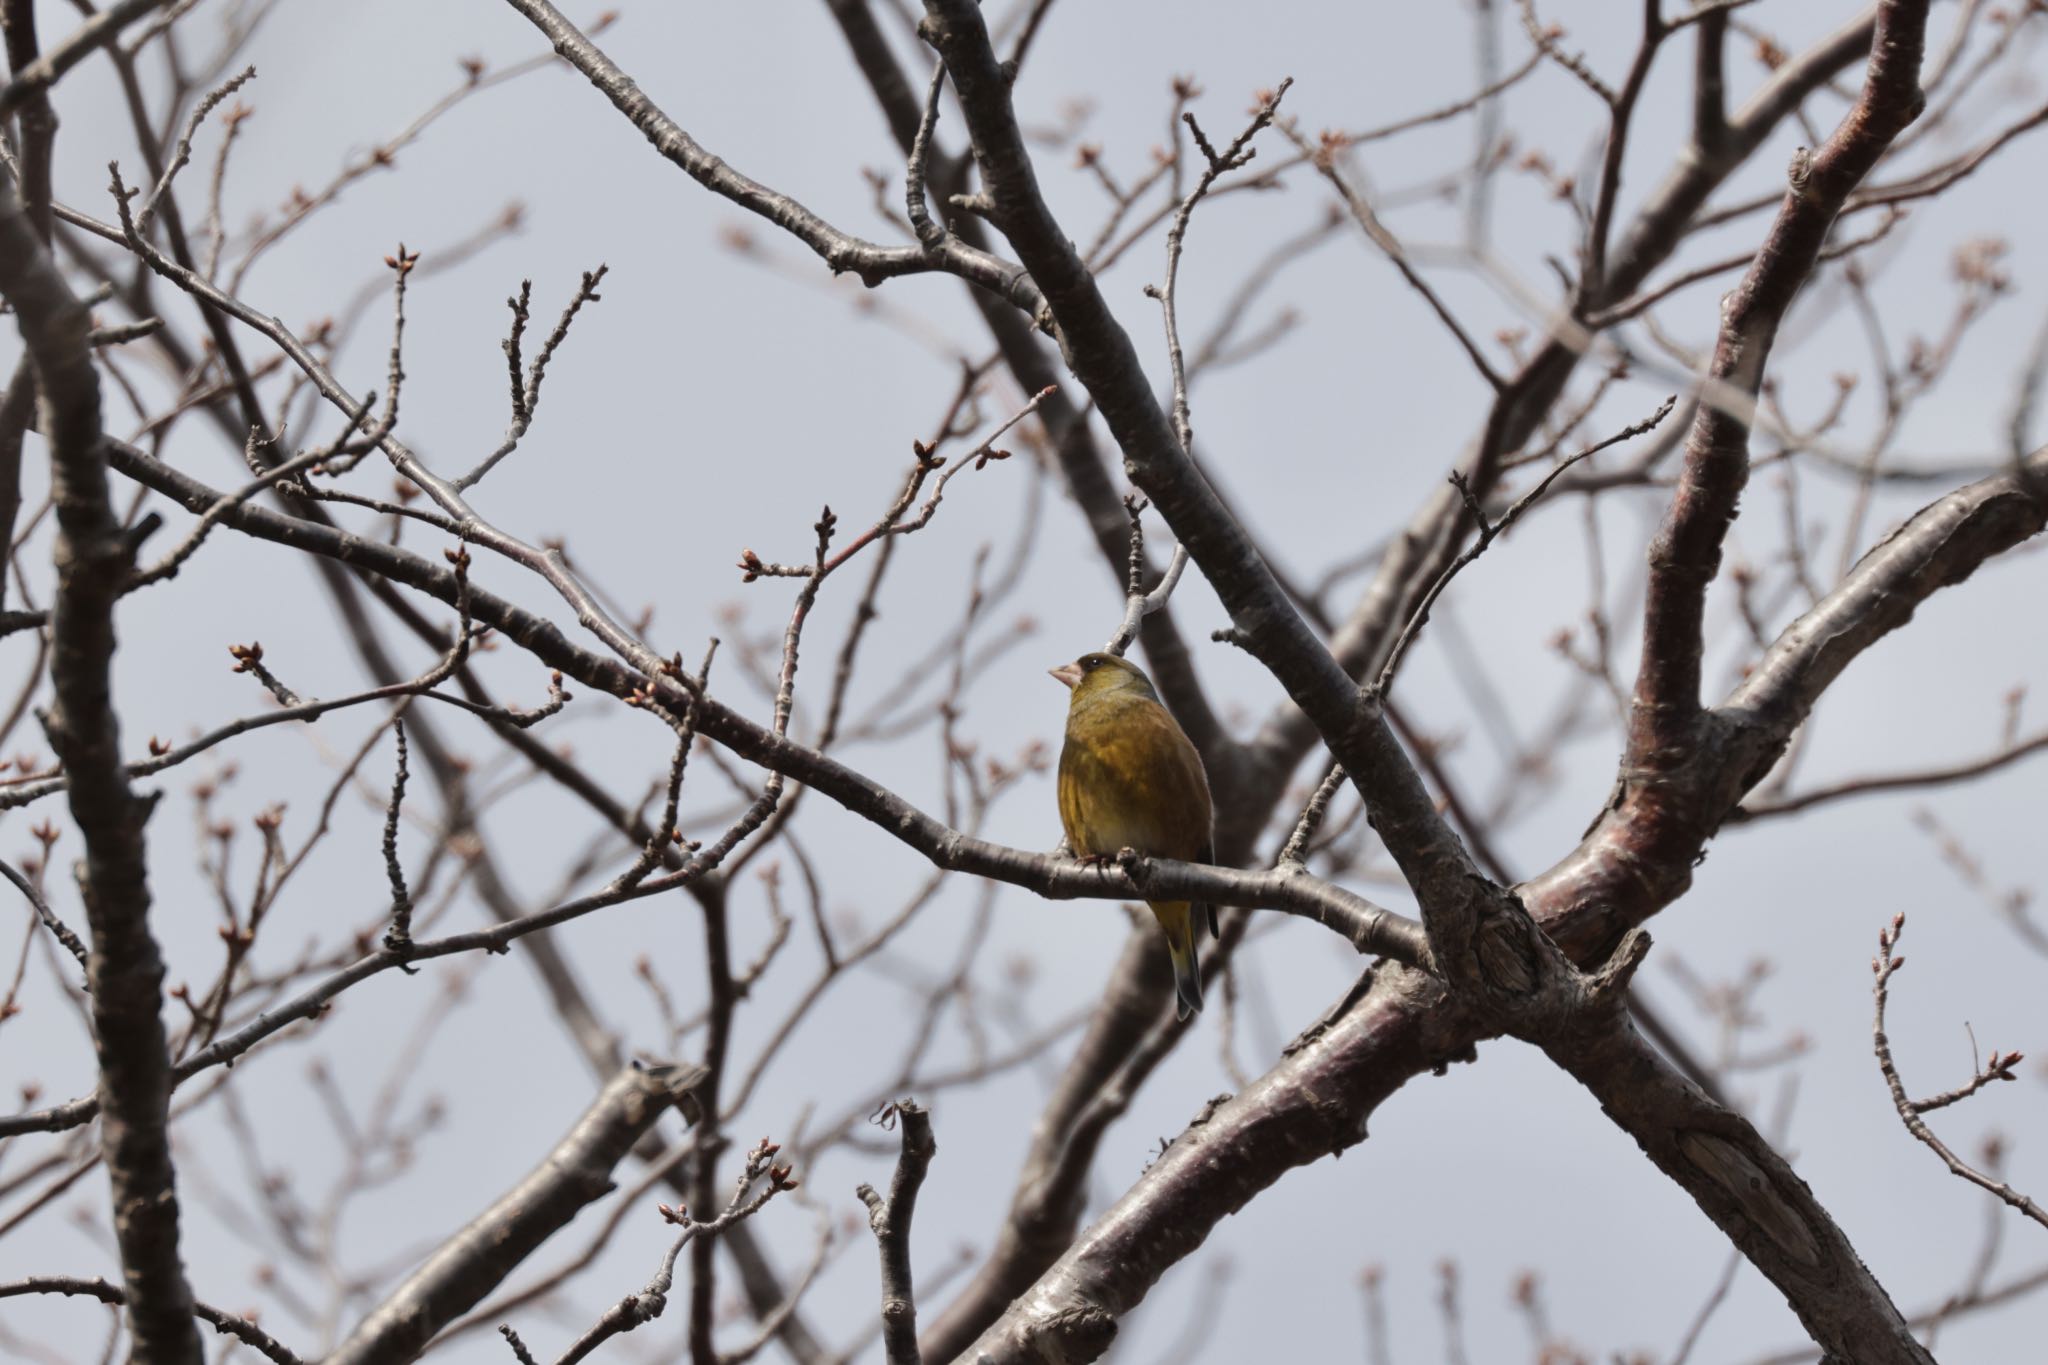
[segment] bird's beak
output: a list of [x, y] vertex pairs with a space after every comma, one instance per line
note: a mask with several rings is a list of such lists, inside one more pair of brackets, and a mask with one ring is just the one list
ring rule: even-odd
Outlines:
[[1077, 685], [1083, 675], [1078, 663], [1071, 662], [1059, 667], [1048, 670], [1049, 675], [1071, 689]]

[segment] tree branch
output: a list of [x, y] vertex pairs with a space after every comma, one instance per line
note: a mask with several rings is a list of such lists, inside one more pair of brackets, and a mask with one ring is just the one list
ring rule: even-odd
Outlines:
[[692, 1091], [704, 1074], [701, 1068], [670, 1065], [644, 1067], [636, 1064], [622, 1070], [536, 1168], [488, 1209], [453, 1235], [389, 1296], [362, 1319], [324, 1365], [359, 1365], [415, 1357], [440, 1329], [478, 1302], [533, 1250], [568, 1223], [582, 1208], [612, 1191], [611, 1173], [640, 1137], [673, 1108], [693, 1123], [699, 1114]]
[[[262, 1329], [251, 1317], [239, 1316], [195, 1300], [193, 1314], [220, 1334], [245, 1344], [277, 1365], [306, 1365], [305, 1361]], [[118, 1307], [126, 1305], [126, 1296], [120, 1288], [100, 1278], [40, 1275], [0, 1284], [0, 1299], [34, 1294], [81, 1295]]]
[[132, 793], [120, 756], [118, 721], [111, 692], [114, 606], [132, 566], [134, 548], [109, 506], [98, 381], [87, 339], [90, 312], [69, 290], [11, 189], [0, 187], [0, 292], [13, 307], [40, 386], [58, 526], [50, 672], [54, 701], [45, 729], [69, 777], [69, 804], [87, 851], [79, 879], [92, 941], [90, 978], [102, 1121], [101, 1148], [110, 1178], [130, 1328], [137, 1357], [169, 1363], [203, 1359], [178, 1245], [179, 1215], [167, 1128], [168, 1054], [161, 1014], [163, 963], [151, 930], [143, 828], [150, 806]]
[[2022, 1192], [1965, 1162], [1933, 1132], [1922, 1115], [1965, 1099], [1991, 1082], [2016, 1080], [2011, 1068], [2024, 1059], [2019, 1053], [2002, 1054], [1994, 1050], [1989, 1061], [1963, 1086], [1920, 1101], [1910, 1101], [1892, 1056], [1885, 1021], [1890, 980], [1903, 966], [1906, 959], [1893, 953], [1901, 937], [1905, 915], [1899, 912], [1880, 933], [1878, 955], [1872, 959], [1874, 1012], [1873, 1031], [1874, 1052], [1897, 1113], [1907, 1132], [1933, 1152], [1954, 1175], [1982, 1189], [2037, 1223], [2048, 1227], [2048, 1211]]
[[1745, 1118], [1709, 1100], [1653, 1048], [1618, 1007], [1603, 1021], [1584, 1021], [1545, 1040], [1544, 1051], [1592, 1092], [1609, 1118], [1629, 1134], [1660, 1169], [1691, 1196], [1703, 1211], [1783, 1294], [1811, 1336], [1829, 1357], [1864, 1365], [1931, 1365], [1933, 1357], [1919, 1345], [1901, 1314], [1812, 1191]]
[[14, 73], [12, 80], [0, 91], [0, 122], [9, 118], [29, 100], [45, 92], [73, 67], [100, 47], [110, 42], [129, 24], [152, 10], [162, 7], [169, 0], [120, 0], [120, 2], [96, 14], [53, 49], [25, 68]]
[[1043, 308], [1037, 291], [1025, 271], [953, 238], [932, 246], [883, 247], [842, 233], [794, 199], [753, 181], [702, 147], [643, 93], [636, 84], [547, 0], [507, 0], [551, 41], [557, 53], [583, 74], [648, 139], [656, 151], [708, 189], [776, 225], [818, 254], [835, 274], [850, 271], [871, 287], [891, 278], [936, 271], [960, 276], [1036, 318]]
[[881, 1265], [883, 1341], [889, 1365], [920, 1365], [910, 1253], [910, 1233], [918, 1194], [937, 1148], [928, 1111], [907, 1099], [885, 1107], [882, 1120], [901, 1124], [901, 1149], [887, 1201], [865, 1182], [855, 1191], [869, 1210], [869, 1223], [878, 1243]]
[[1812, 271], [1840, 209], [1892, 142], [1918, 115], [1924, 102], [1918, 84], [1928, 0], [1887, 0], [1880, 6], [1864, 90], [1833, 135], [1814, 154], [1796, 153], [1789, 171], [1790, 186], [1779, 213], [1740, 286], [1723, 301], [1721, 328], [1706, 380], [1723, 395], [1722, 401], [1700, 404], [1687, 444], [1683, 473], [1651, 550], [1642, 654], [1631, 721], [1630, 754], [1638, 767], [1671, 760], [1691, 736], [1700, 715], [1700, 667], [1706, 594], [1719, 569], [1721, 547], [1748, 475], [1750, 415], [1780, 322]]
[[1486, 886], [1456, 835], [1439, 814], [1376, 704], [1370, 703], [1304, 622], [1241, 526], [1192, 466], [1147, 379], [1128, 335], [1114, 316], [1073, 243], [1056, 221], [1042, 196], [1010, 99], [1010, 87], [973, 0], [928, 0], [920, 32], [942, 55], [970, 130], [993, 216], [1043, 291], [1067, 365], [1093, 396], [1132, 473], [1222, 599], [1233, 620], [1232, 639], [1262, 661], [1312, 721], [1372, 808], [1374, 826], [1423, 904], [1468, 898]]

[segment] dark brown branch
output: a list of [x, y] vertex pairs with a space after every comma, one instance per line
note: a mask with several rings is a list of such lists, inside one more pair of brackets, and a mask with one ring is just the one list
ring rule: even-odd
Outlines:
[[1701, 17], [1697, 25], [1692, 96], [1692, 140], [1701, 149], [1715, 149], [1727, 132], [1725, 61], [1729, 17], [1725, 9], [1715, 9]]
[[[201, 1302], [194, 1302], [193, 1314], [220, 1334], [245, 1344], [277, 1365], [305, 1365], [304, 1359], [285, 1347], [250, 1318], [226, 1312]], [[39, 1275], [0, 1284], [0, 1298], [40, 1294], [89, 1297], [116, 1307], [124, 1306], [127, 1298], [120, 1288], [100, 1278]]]
[[1604, 1020], [1582, 1019], [1544, 1042], [1545, 1052], [1591, 1091], [1609, 1118], [1631, 1135], [1659, 1169], [1683, 1188], [1736, 1246], [1783, 1294], [1813, 1339], [1830, 1357], [1863, 1365], [1931, 1365], [1932, 1360], [1837, 1225], [1804, 1182], [1745, 1118], [1714, 1103], [1687, 1081], [1635, 1029], [1617, 1006]]
[[38, 920], [77, 961], [82, 969], [90, 970], [88, 949], [75, 933], [54, 912], [32, 882], [9, 863], [0, 860], [0, 873], [28, 899]]
[[883, 1341], [889, 1365], [921, 1365], [916, 1330], [916, 1310], [910, 1259], [911, 1228], [918, 1194], [937, 1148], [928, 1111], [906, 1098], [884, 1109], [884, 1122], [893, 1120], [901, 1125], [901, 1150], [887, 1199], [863, 1182], [855, 1191], [869, 1211], [869, 1223], [880, 1249]]
[[699, 1114], [692, 1091], [704, 1073], [698, 1067], [635, 1065], [622, 1070], [529, 1175], [429, 1256], [424, 1264], [358, 1323], [324, 1365], [354, 1365], [413, 1358], [441, 1328], [478, 1302], [526, 1256], [588, 1205], [612, 1191], [612, 1172], [641, 1136], [673, 1108], [694, 1123]]
[[1630, 736], [1631, 760], [1641, 766], [1674, 754], [1692, 738], [1700, 713], [1700, 663], [1705, 600], [1748, 473], [1750, 415], [1781, 320], [1809, 277], [1843, 204], [1924, 104], [1917, 81], [1928, 12], [1925, 0], [1887, 0], [1880, 8], [1863, 92], [1834, 134], [1816, 152], [1795, 155], [1783, 204], [1741, 285], [1723, 302], [1720, 331], [1707, 379], [1721, 401], [1701, 404], [1688, 440], [1683, 473], [1650, 553], [1643, 645]]
[[[699, 1098], [704, 1113], [686, 1180], [689, 1202], [698, 1207], [710, 1207], [715, 1199], [717, 1159], [726, 1146], [721, 1133], [721, 1114], [733, 1017], [739, 999], [733, 980], [728, 897], [721, 893], [700, 900], [705, 959], [705, 988], [708, 999], [703, 1075]], [[715, 1247], [708, 1241], [696, 1241], [690, 1246], [691, 1268], [687, 1338], [694, 1365], [717, 1365], [713, 1315], [717, 1297]], [[787, 718], [787, 711], [778, 703], [778, 731]], [[819, 554], [824, 557], [824, 535], [821, 531]], [[692, 709], [693, 718], [701, 714], [701, 705]], [[805, 585], [807, 590], [816, 587], [815, 579]]]
[[398, 829], [408, 773], [406, 734], [403, 719], [393, 721], [396, 755], [393, 785], [387, 807], [381, 849], [392, 896], [389, 914], [390, 924], [384, 937], [385, 947], [402, 952], [410, 945], [413, 903], [398, 852]]
[[143, 828], [150, 807], [132, 792], [120, 756], [118, 723], [111, 690], [114, 608], [132, 565], [134, 548], [111, 510], [102, 440], [99, 384], [87, 340], [90, 312], [69, 290], [11, 189], [0, 189], [0, 292], [13, 307], [40, 386], [58, 526], [50, 672], [54, 702], [45, 727], [68, 776], [70, 810], [86, 844], [80, 885], [92, 941], [90, 976], [102, 1119], [101, 1147], [110, 1180], [134, 1353], [153, 1362], [199, 1362], [203, 1357], [178, 1246], [179, 1214], [167, 1129], [168, 1053], [161, 1015], [163, 963], [148, 921], [150, 899]]
[[1617, 205], [1632, 116], [1660, 46], [1674, 29], [1662, 18], [1657, 0], [1645, 4], [1644, 31], [1622, 85], [1610, 98], [1610, 126], [1603, 152], [1601, 169], [1587, 232], [1577, 296], [1583, 300], [1602, 292], [1601, 281], [1604, 275], [1613, 219]]
[[[0, 400], [0, 596], [4, 596], [21, 504], [23, 440], [35, 417], [36, 387], [32, 356], [22, 354]], [[47, 246], [53, 232], [52, 175], [53, 148], [58, 121], [46, 91], [37, 91], [23, 101], [15, 119], [13, 173], [18, 181], [16, 189], [35, 233]], [[33, 0], [6, 0], [0, 7], [0, 22], [9, 70], [18, 73], [33, 67], [41, 56]], [[42, 671], [39, 655], [36, 672]]]

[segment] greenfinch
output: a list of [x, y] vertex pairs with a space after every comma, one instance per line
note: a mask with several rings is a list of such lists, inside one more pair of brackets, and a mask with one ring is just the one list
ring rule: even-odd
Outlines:
[[[1213, 862], [1212, 801], [1198, 751], [1160, 701], [1146, 673], [1122, 657], [1094, 652], [1049, 672], [1072, 691], [1057, 779], [1058, 808], [1069, 848], [1080, 857], [1106, 860], [1127, 847], [1141, 854], [1184, 861]], [[1184, 1020], [1202, 1008], [1202, 989], [1196, 951], [1195, 923], [1199, 911], [1215, 933], [1214, 908], [1176, 900], [1147, 902], [1163, 930], [1174, 969], [1178, 1017]]]

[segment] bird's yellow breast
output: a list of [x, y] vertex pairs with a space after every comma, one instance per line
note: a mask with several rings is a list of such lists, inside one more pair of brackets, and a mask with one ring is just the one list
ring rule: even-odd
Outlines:
[[1108, 855], [1127, 847], [1146, 854], [1181, 859], [1196, 858], [1208, 842], [1211, 819], [1209, 794], [1199, 759], [1189, 741], [1160, 704], [1146, 697], [1115, 697], [1076, 707], [1070, 714], [1058, 775], [1059, 809], [1069, 844], [1079, 853]]

